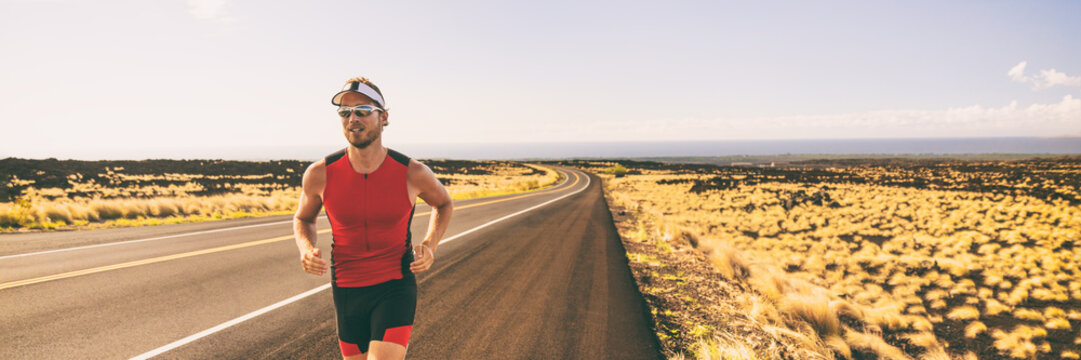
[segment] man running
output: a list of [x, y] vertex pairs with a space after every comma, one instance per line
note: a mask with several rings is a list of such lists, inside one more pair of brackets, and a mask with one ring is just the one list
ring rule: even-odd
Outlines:
[[[345, 88], [332, 97], [332, 104], [337, 106], [344, 134], [349, 146], [310, 165], [304, 173], [299, 204], [294, 219], [294, 232], [303, 270], [314, 275], [323, 275], [329, 268], [316, 244], [316, 217], [324, 205], [332, 231], [330, 268], [340, 347], [344, 359], [404, 359], [416, 310], [417, 288], [414, 274], [428, 270], [433, 263], [437, 246], [450, 222], [453, 206], [449, 194], [429, 168], [417, 161], [382, 145], [381, 135], [390, 118], [379, 88], [365, 77], [347, 80]], [[418, 195], [433, 209], [425, 239], [411, 249], [410, 225]]]

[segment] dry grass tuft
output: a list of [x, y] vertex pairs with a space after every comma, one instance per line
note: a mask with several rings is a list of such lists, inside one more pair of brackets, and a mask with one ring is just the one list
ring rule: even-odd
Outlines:
[[904, 338], [908, 340], [910, 344], [921, 348], [928, 349], [932, 349], [940, 346], [937, 338], [933, 333], [927, 332], [917, 332], [915, 333], [909, 333], [904, 335]]
[[976, 308], [972, 306], [962, 306], [953, 309], [948, 313], [947, 318], [952, 320], [956, 320], [965, 321], [978, 319], [980, 315], [980, 311]]
[[760, 360], [771, 359], [774, 357], [760, 357], [750, 345], [749, 347], [746, 342], [717, 337], [710, 340], [699, 341], [698, 352], [696, 359], [701, 360]]
[[1047, 329], [1058, 330], [1067, 330], [1067, 331], [1072, 329], [1070, 323], [1067, 319], [1063, 318], [1054, 318], [1047, 321], [1044, 325]]
[[1040, 312], [1032, 309], [1024, 308], [1018, 308], [1014, 310], [1013, 315], [1015, 318], [1034, 321], [1043, 322], [1045, 318]]
[[836, 312], [829, 306], [830, 298], [820, 293], [814, 293], [810, 294], [802, 293], [791, 293], [785, 295], [781, 300], [779, 304], [779, 310], [786, 315], [793, 316], [805, 322], [811, 326], [819, 336], [827, 340], [827, 344], [830, 344], [828, 339], [842, 334], [841, 324]]
[[829, 335], [824, 338], [825, 343], [829, 349], [833, 351], [841, 357], [845, 359], [852, 359], [852, 351], [848, 344], [846, 343], [845, 339], [840, 336], [836, 335]]
[[863, 333], [854, 331], [849, 331], [845, 333], [845, 341], [851, 348], [860, 350], [864, 352], [876, 354], [880, 359], [889, 360], [906, 360], [911, 358], [898, 348], [887, 343], [880, 335]]
[[985, 324], [979, 321], [974, 321], [965, 327], [964, 333], [966, 338], [974, 338], [980, 334], [986, 332], [987, 328]]
[[749, 273], [749, 267], [747, 261], [741, 256], [739, 251], [733, 247], [727, 242], [721, 241], [715, 243], [710, 253], [710, 257], [716, 270], [727, 279], [736, 280], [746, 279]]

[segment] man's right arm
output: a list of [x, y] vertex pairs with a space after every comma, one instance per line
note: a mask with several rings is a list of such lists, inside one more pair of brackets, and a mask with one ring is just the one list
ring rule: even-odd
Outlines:
[[324, 161], [320, 160], [309, 166], [303, 175], [301, 192], [297, 211], [294, 217], [294, 233], [300, 256], [303, 269], [307, 272], [316, 275], [323, 275], [327, 270], [327, 263], [322, 259], [321, 250], [316, 247], [317, 234], [315, 221], [322, 207], [322, 193], [325, 187], [326, 173]]

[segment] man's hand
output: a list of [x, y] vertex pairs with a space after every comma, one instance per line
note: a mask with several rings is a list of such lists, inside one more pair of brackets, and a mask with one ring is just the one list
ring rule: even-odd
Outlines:
[[415, 260], [410, 264], [410, 268], [413, 273], [420, 273], [428, 270], [434, 262], [434, 253], [427, 245], [419, 245], [414, 247], [414, 253], [418, 255]]
[[312, 248], [312, 249], [301, 254], [301, 261], [303, 269], [307, 272], [314, 275], [323, 275], [327, 270], [327, 264], [321, 257], [321, 250], [317, 248]]

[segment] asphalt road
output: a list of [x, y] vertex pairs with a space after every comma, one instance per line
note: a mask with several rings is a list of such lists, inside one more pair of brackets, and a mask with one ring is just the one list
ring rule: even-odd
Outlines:
[[[232, 358], [339, 359], [332, 299], [328, 288], [329, 274], [319, 277], [303, 273], [291, 234], [291, 215], [206, 223], [70, 232], [0, 235], [0, 359], [125, 359], [129, 358], [224, 359]], [[655, 338], [650, 333], [645, 305], [636, 291], [621, 244], [604, 202], [598, 178], [564, 168], [568, 180], [554, 188], [531, 193], [457, 201], [454, 217], [431, 270], [419, 276], [419, 308], [407, 359], [653, 359], [660, 358]], [[421, 203], [413, 222], [414, 238], [423, 238], [429, 218], [429, 209]], [[319, 220], [319, 246], [329, 255], [329, 223]]]

